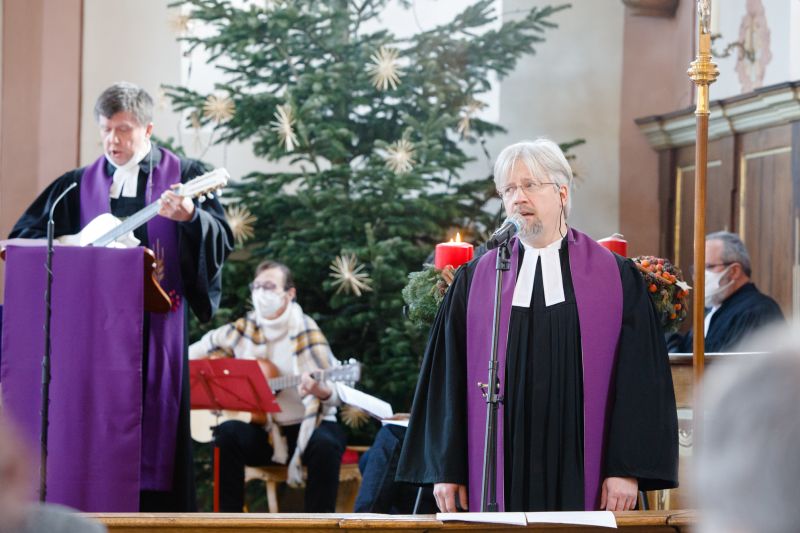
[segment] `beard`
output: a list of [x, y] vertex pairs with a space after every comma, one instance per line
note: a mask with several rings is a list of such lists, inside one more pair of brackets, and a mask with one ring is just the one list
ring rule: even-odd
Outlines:
[[524, 219], [526, 224], [522, 227], [519, 232], [519, 238], [526, 240], [539, 236], [543, 230], [543, 225], [541, 221], [538, 217], [535, 217], [530, 220]]

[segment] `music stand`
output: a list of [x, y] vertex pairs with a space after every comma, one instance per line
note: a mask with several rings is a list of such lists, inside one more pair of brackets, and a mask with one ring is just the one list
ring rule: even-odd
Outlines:
[[[271, 413], [281, 411], [257, 361], [230, 358], [190, 360], [190, 387], [191, 409], [227, 410]], [[219, 512], [219, 449], [214, 443], [214, 512]]]

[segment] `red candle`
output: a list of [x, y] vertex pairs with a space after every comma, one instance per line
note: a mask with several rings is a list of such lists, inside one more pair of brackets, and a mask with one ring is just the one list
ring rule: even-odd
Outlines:
[[460, 234], [458, 232], [455, 240], [452, 239], [448, 242], [437, 244], [435, 251], [435, 268], [442, 269], [448, 265], [456, 268], [469, 261], [473, 258], [473, 245], [465, 242], [461, 242]]
[[621, 234], [616, 233], [611, 236], [603, 239], [597, 240], [599, 244], [623, 257], [627, 257], [627, 242]]

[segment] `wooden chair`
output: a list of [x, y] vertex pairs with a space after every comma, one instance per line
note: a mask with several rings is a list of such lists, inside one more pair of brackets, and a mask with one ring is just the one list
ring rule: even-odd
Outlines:
[[[249, 466], [245, 467], [245, 482], [252, 480], [260, 480], [265, 482], [268, 505], [269, 513], [280, 513], [277, 495], [277, 487], [279, 483], [285, 483], [287, 479], [287, 467], [282, 465], [273, 466], [253, 467]], [[353, 511], [355, 501], [361, 482], [361, 475], [357, 463], [343, 463], [340, 468], [339, 480], [340, 484], [337, 498], [336, 513], [349, 513]], [[354, 447], [348, 446], [348, 450], [363, 451], [368, 447]]]

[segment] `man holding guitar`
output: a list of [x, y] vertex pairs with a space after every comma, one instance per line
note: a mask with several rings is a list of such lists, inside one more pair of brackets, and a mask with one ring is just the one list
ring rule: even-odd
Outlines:
[[179, 157], [164, 148], [155, 146], [150, 139], [153, 128], [153, 100], [147, 92], [132, 83], [119, 82], [106, 89], [98, 98], [94, 111], [105, 153], [88, 166], [68, 171], [43, 191], [17, 222], [10, 234], [10, 238], [42, 238], [46, 236], [47, 221], [55, 201], [63, 192], [77, 184], [54, 208], [55, 237], [76, 234], [99, 215], [108, 214], [123, 218], [145, 211], [155, 204], [159, 216], [145, 218], [133, 233], [141, 244], [155, 251], [160, 284], [171, 300], [171, 312], [146, 314], [144, 324], [142, 440], [140, 510], [178, 512], [196, 510], [189, 425], [188, 349], [184, 333], [189, 307], [201, 321], [208, 321], [217, 309], [221, 292], [221, 266], [232, 249], [232, 235], [219, 202], [214, 198], [201, 204], [177, 193], [179, 185], [206, 172], [200, 162]]
[[[215, 429], [215, 442], [220, 451], [220, 511], [225, 512], [242, 512], [243, 502], [245, 465], [289, 464], [288, 483], [295, 486], [305, 484], [305, 512], [335, 512], [341, 460], [346, 444], [346, 434], [336, 421], [336, 406], [341, 402], [332, 381], [316, 380], [314, 375], [327, 370], [336, 363], [326, 339], [313, 319], [303, 313], [302, 308], [294, 300], [296, 291], [290, 270], [284, 264], [266, 260], [257, 267], [254, 280], [250, 285], [253, 308], [245, 317], [209, 332], [190, 347], [190, 358], [196, 359], [219, 356], [257, 360], [271, 385], [277, 376], [300, 376], [298, 385], [283, 388], [275, 395], [281, 411], [266, 417], [255, 415], [249, 424], [238, 420], [225, 421]], [[306, 466], [307, 476], [302, 471]]]

